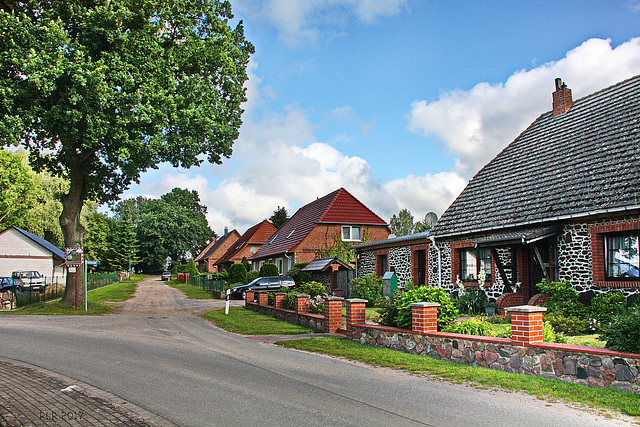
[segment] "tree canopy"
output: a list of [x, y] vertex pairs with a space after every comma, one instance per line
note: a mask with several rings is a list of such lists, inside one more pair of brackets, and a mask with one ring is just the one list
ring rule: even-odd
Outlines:
[[[187, 168], [207, 160], [216, 164], [229, 157], [241, 123], [241, 104], [245, 99], [246, 69], [253, 46], [245, 38], [242, 23], [231, 29], [229, 22], [233, 17], [229, 1], [218, 0], [71, 0], [56, 2], [48, 0], [25, 0], [0, 8], [0, 146], [21, 145], [28, 149], [32, 166], [66, 178], [70, 184], [68, 192], [61, 196], [63, 208], [60, 218], [66, 248], [82, 246], [84, 231], [79, 217], [83, 203], [87, 198], [102, 202], [114, 201], [133, 182], [137, 182], [142, 172], [162, 162]], [[74, 301], [76, 286], [67, 286], [62, 302]], [[83, 302], [84, 294], [75, 299]]]
[[391, 217], [390, 222], [390, 226], [391, 232], [397, 236], [402, 236], [412, 234], [414, 227], [414, 218], [410, 211], [406, 208], [401, 210], [397, 216], [395, 214]]
[[282, 207], [278, 206], [278, 207], [269, 218], [269, 221], [278, 229], [287, 222], [288, 218], [289, 219], [287, 211], [285, 207]]

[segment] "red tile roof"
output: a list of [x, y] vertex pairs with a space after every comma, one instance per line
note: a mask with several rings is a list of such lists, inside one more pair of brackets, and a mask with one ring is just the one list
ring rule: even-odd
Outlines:
[[257, 259], [276, 254], [295, 252], [296, 247], [311, 231], [316, 224], [322, 223], [368, 225], [386, 225], [386, 222], [368, 208], [342, 187], [302, 207], [279, 229], [266, 242], [251, 259]]
[[247, 245], [262, 245], [277, 229], [267, 220], [263, 220], [262, 222], [255, 225], [246, 231], [228, 250], [216, 263], [217, 264], [225, 262], [233, 262], [237, 254]]

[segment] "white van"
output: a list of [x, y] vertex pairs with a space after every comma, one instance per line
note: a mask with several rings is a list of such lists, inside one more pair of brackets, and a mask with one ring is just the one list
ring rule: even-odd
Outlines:
[[44, 290], [46, 287], [45, 278], [37, 271], [16, 271], [12, 273], [12, 277], [15, 285], [19, 290], [24, 291], [35, 291]]

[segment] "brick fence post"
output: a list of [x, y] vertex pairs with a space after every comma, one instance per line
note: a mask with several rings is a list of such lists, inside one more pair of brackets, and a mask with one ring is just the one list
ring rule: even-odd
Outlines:
[[520, 306], [506, 308], [506, 310], [511, 316], [511, 339], [515, 345], [530, 346], [534, 343], [543, 341], [543, 313], [548, 309], [545, 307], [524, 305]]
[[342, 306], [343, 298], [339, 297], [325, 297], [325, 326], [326, 332], [332, 333], [341, 328], [342, 326]]
[[256, 292], [258, 295], [258, 305], [263, 306], [267, 306], [268, 304], [268, 291], [260, 291]]
[[245, 305], [247, 301], [248, 302], [253, 303], [255, 300], [255, 291], [249, 290], [245, 292]]
[[439, 303], [425, 302], [418, 302], [409, 304], [412, 309], [412, 332], [420, 334], [424, 333], [435, 332], [437, 331], [437, 310], [440, 305]]
[[346, 304], [346, 322], [347, 336], [352, 338], [353, 332], [353, 324], [361, 324], [365, 323], [365, 312], [366, 304], [369, 300], [363, 299], [354, 298], [345, 300]]
[[274, 305], [276, 309], [284, 309], [284, 306], [286, 293], [282, 292], [277, 292], [279, 293], [275, 293], [275, 305]]
[[308, 303], [310, 296], [311, 295], [303, 294], [298, 294], [300, 295], [296, 295], [296, 299], [295, 308], [296, 313], [304, 313], [308, 312], [307, 302]]

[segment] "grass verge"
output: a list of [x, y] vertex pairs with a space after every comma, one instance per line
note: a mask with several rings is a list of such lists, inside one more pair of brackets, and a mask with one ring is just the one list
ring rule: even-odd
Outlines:
[[414, 374], [432, 376], [459, 383], [470, 383], [477, 387], [490, 387], [513, 391], [525, 392], [541, 399], [560, 399], [566, 402], [579, 403], [595, 408], [602, 408], [621, 412], [633, 416], [640, 416], [640, 395], [623, 392], [613, 389], [597, 389], [559, 381], [508, 373], [484, 368], [466, 366], [422, 356], [404, 353], [384, 348], [373, 347], [337, 338], [311, 338], [302, 340], [281, 341], [276, 344], [286, 347], [344, 357], [348, 359], [361, 361], [372, 365], [404, 370]]
[[179, 290], [185, 294], [189, 299], [215, 299], [215, 297], [210, 293], [196, 286], [190, 284], [184, 283], [174, 279], [166, 282], [166, 284], [174, 288]]
[[200, 316], [211, 321], [219, 327], [232, 332], [245, 335], [283, 335], [313, 333], [311, 329], [291, 324], [275, 318], [257, 313], [242, 307], [230, 307], [229, 315], [225, 315], [224, 309], [215, 309]]
[[143, 279], [144, 275], [133, 275], [132, 277], [123, 281], [87, 292], [87, 303], [88, 309], [85, 313], [84, 307], [80, 307], [76, 310], [74, 306], [63, 304], [58, 300], [37, 303], [26, 306], [14, 311], [0, 312], [1, 314], [38, 315], [99, 315], [111, 313], [116, 307], [106, 302], [114, 302], [123, 301], [131, 298], [137, 287], [137, 283]]

